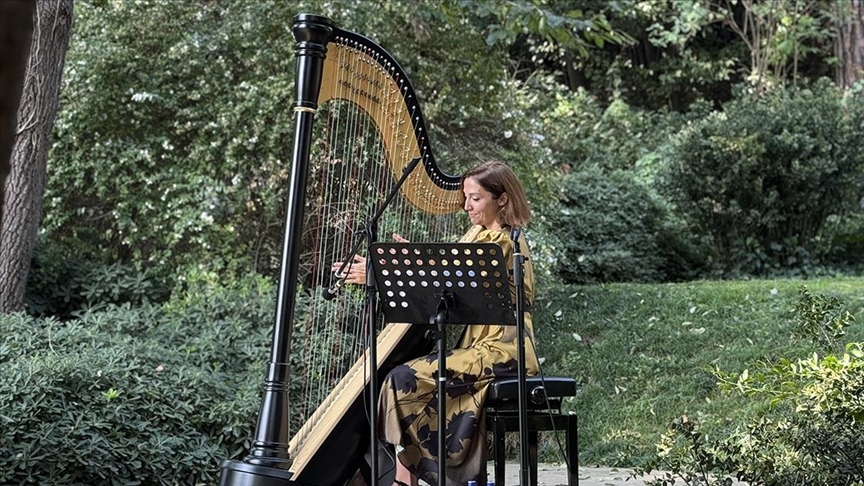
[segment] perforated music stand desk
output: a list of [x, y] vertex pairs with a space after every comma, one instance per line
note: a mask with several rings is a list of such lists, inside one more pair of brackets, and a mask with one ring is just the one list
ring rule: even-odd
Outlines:
[[468, 243], [446, 244], [424, 243], [375, 243], [370, 246], [370, 255], [383, 311], [387, 321], [392, 323], [427, 324], [436, 315], [441, 295], [445, 293], [454, 296], [455, 304], [449, 310], [447, 323], [452, 324], [486, 324], [517, 325], [511, 298], [510, 285], [503, 251], [499, 245], [492, 243]]
[[492, 243], [469, 243], [447, 244], [423, 243], [373, 243], [369, 251], [382, 310], [388, 323], [437, 324], [439, 370], [438, 385], [438, 413], [439, 437], [438, 448], [439, 484], [446, 479], [446, 454], [445, 450], [446, 404], [445, 394], [446, 374], [446, 326], [450, 324], [485, 324], [516, 325], [517, 321], [511, 299], [510, 283], [504, 253], [499, 245]]

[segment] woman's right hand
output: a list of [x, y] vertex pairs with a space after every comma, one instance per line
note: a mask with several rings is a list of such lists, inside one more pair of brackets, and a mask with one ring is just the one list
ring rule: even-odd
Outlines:
[[352, 261], [347, 264], [345, 269], [342, 271], [343, 262], [334, 262], [331, 266], [331, 271], [335, 274], [337, 278], [343, 278], [345, 283], [362, 285], [366, 283], [366, 258], [360, 255], [354, 255]]
[[[345, 270], [341, 272], [343, 264], [343, 262], [333, 262], [331, 266], [331, 270], [337, 278], [344, 279], [345, 283], [362, 285], [366, 283], [366, 258], [360, 255], [354, 255], [352, 261], [347, 264]], [[405, 243], [410, 242], [399, 234], [393, 233], [392, 236], [396, 242]]]

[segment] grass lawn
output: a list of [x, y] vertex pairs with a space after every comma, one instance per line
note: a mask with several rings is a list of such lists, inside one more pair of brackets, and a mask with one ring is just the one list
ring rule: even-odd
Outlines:
[[[793, 279], [734, 281], [705, 281], [670, 284], [617, 284], [543, 288], [535, 305], [534, 317], [544, 374], [575, 377], [581, 384], [579, 394], [564, 405], [579, 414], [580, 465], [632, 466], [655, 451], [655, 442], [673, 419], [684, 414], [701, 423], [706, 434], [720, 434], [739, 423], [766, 411], [767, 404], [721, 393], [710, 370], [716, 367], [727, 372], [740, 372], [757, 362], [808, 356], [819, 350], [812, 341], [794, 337], [795, 308], [802, 285], [812, 292], [839, 297], [856, 319], [847, 331], [845, 341], [864, 341], [864, 277], [839, 277], [807, 280]], [[556, 461], [557, 445], [547, 440], [541, 459]]]

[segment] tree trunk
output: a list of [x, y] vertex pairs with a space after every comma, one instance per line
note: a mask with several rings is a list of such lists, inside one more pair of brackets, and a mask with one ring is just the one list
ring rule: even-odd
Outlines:
[[32, 35], [35, 0], [25, 0], [14, 2], [0, 2], [0, 66], [4, 66], [0, 74], [0, 221], [2, 221], [2, 191], [11, 166], [9, 160], [14, 142], [17, 120], [17, 115]]
[[31, 258], [41, 217], [48, 152], [51, 144], [52, 129], [57, 111], [61, 76], [71, 31], [73, 7], [72, 0], [37, 0], [31, 46], [17, 120], [17, 128], [11, 160], [11, 170], [5, 182], [2, 195], [2, 220], [0, 224], [0, 313], [24, 310], [24, 296]]
[[864, 0], [850, 0], [849, 4], [840, 3], [840, 11], [838, 17], [839, 22], [835, 46], [838, 62], [836, 74], [836, 81], [839, 86], [846, 89], [850, 88], [860, 81], [864, 80]]

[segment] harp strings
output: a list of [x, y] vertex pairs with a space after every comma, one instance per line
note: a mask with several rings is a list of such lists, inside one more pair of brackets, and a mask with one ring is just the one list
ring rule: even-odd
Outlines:
[[[290, 397], [292, 431], [313, 429], [317, 415], [322, 414], [338, 396], [331, 393], [350, 366], [363, 356], [369, 331], [364, 328], [365, 287], [344, 286], [334, 300], [324, 300], [322, 293], [333, 281], [330, 264], [349, 258], [365, 227], [395, 185], [404, 167], [417, 155], [424, 163], [428, 158], [429, 145], [425, 139], [418, 147], [406, 142], [414, 138], [413, 126], [404, 119], [414, 120], [419, 110], [416, 101], [406, 105], [403, 95], [404, 83], [374, 52], [358, 45], [338, 45], [330, 43], [327, 56], [335, 58], [337, 77], [322, 90], [322, 98], [329, 100], [319, 108], [315, 140], [311, 148], [309, 184], [304, 211], [304, 230], [301, 262], [291, 360], [292, 371]], [[378, 222], [378, 241], [391, 241], [391, 233], [398, 233], [413, 241], [454, 241], [458, 238], [457, 221], [452, 214], [431, 214], [411, 203], [408, 197], [396, 197]], [[455, 209], [461, 208], [461, 191], [442, 189], [432, 184], [423, 166], [417, 166], [402, 192], [429, 197]], [[366, 254], [366, 243], [359, 248], [360, 255]]]

